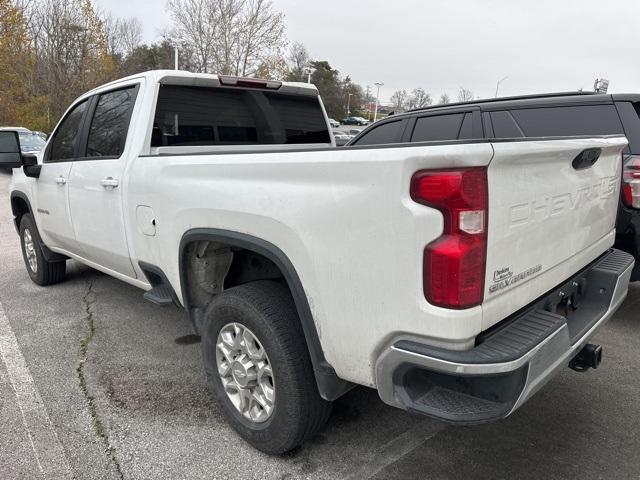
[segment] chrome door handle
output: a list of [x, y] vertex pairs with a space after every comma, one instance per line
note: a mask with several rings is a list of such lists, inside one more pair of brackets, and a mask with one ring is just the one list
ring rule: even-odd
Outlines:
[[67, 183], [66, 179], [64, 177], [60, 176], [59, 175], [56, 179], [56, 183], [60, 185], [63, 185]]
[[119, 184], [118, 180], [113, 178], [114, 177], [107, 177], [101, 180], [101, 184], [104, 188], [108, 189], [112, 189], [117, 187]]

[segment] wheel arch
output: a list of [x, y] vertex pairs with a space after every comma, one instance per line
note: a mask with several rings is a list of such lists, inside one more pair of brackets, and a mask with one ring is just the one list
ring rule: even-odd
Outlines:
[[179, 249], [179, 275], [183, 304], [196, 329], [199, 322], [198, 313], [192, 306], [189, 292], [187, 247], [194, 242], [207, 241], [221, 243], [232, 247], [241, 248], [265, 257], [278, 267], [292, 295], [301, 324], [312, 363], [320, 395], [327, 400], [334, 400], [352, 388], [354, 385], [339, 378], [325, 357], [321, 345], [311, 309], [303, 286], [297, 271], [288, 257], [282, 250], [275, 245], [263, 239], [239, 232], [209, 228], [195, 228], [186, 232], [181, 239]]
[[33, 214], [29, 199], [23, 192], [17, 191], [12, 191], [10, 197], [11, 207], [14, 218], [14, 225], [17, 232], [19, 232], [20, 226], [20, 220], [24, 214], [29, 213]]
[[11, 206], [14, 219], [14, 225], [19, 235], [20, 233], [20, 224], [22, 217], [26, 214], [31, 214], [35, 225], [35, 234], [42, 247], [43, 254], [46, 260], [50, 262], [60, 262], [69, 259], [66, 256], [52, 251], [46, 246], [38, 230], [37, 221], [29, 200], [26, 194], [20, 191], [12, 191], [10, 197]]

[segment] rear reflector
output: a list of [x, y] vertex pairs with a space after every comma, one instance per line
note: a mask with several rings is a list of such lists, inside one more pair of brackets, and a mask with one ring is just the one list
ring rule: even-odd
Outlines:
[[481, 304], [484, 296], [484, 282], [486, 265], [488, 204], [487, 179], [486, 168], [466, 168], [457, 170], [435, 171], [427, 170], [418, 172], [413, 176], [411, 186], [411, 196], [414, 201], [439, 210], [443, 214], [444, 224], [443, 235], [425, 247], [423, 259], [423, 288], [425, 297], [430, 304], [447, 308], [458, 309], [468, 308]]
[[631, 155], [624, 158], [623, 163], [623, 173], [622, 194], [624, 204], [629, 207], [640, 209], [640, 156], [635, 156]]
[[221, 85], [260, 89], [268, 89], [277, 90], [282, 86], [282, 82], [269, 80], [264, 80], [249, 78], [237, 77], [220, 75], [218, 78]]

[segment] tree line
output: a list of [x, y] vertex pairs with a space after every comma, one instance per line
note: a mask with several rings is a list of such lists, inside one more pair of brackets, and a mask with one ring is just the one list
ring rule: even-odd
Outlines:
[[[430, 94], [426, 92], [423, 88], [417, 88], [409, 93], [404, 89], [395, 91], [390, 98], [391, 107], [396, 113], [429, 106], [433, 104], [433, 100]], [[463, 87], [459, 87], [457, 98], [457, 102], [465, 102], [470, 101], [476, 98], [473, 92]], [[446, 93], [442, 93], [438, 99], [437, 104], [447, 104], [451, 103], [451, 97]]]
[[[99, 10], [91, 0], [0, 0], [0, 125], [18, 125], [41, 131], [50, 132], [71, 102], [83, 92], [117, 78], [149, 70], [174, 68], [174, 47], [179, 49], [179, 69], [192, 71], [314, 83], [318, 87], [329, 116], [340, 119], [348, 114], [367, 117], [366, 111], [375, 101], [372, 88], [354, 83], [348, 74], [344, 76], [326, 60], [313, 59], [303, 44], [287, 41], [284, 14], [276, 9], [270, 0], [168, 0], [165, 7], [172, 21], [162, 30], [160, 40], [149, 43], [142, 43], [142, 24], [137, 18], [120, 18]], [[401, 89], [392, 96], [393, 109], [398, 111], [430, 105], [432, 96], [420, 87], [409, 93]], [[449, 95], [443, 94], [438, 103], [449, 103]], [[473, 99], [473, 94], [461, 88], [459, 96], [465, 91]]]

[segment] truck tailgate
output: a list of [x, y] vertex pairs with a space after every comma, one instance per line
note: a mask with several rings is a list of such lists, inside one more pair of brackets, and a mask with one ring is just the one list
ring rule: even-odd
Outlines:
[[[547, 292], [600, 256], [613, 245], [621, 179], [621, 154], [628, 141], [623, 137], [586, 139], [559, 139], [535, 141], [495, 142], [493, 146], [495, 154], [488, 168], [488, 182], [489, 200], [487, 260], [483, 309], [483, 329], [488, 328]], [[582, 153], [590, 149], [597, 154]]]

